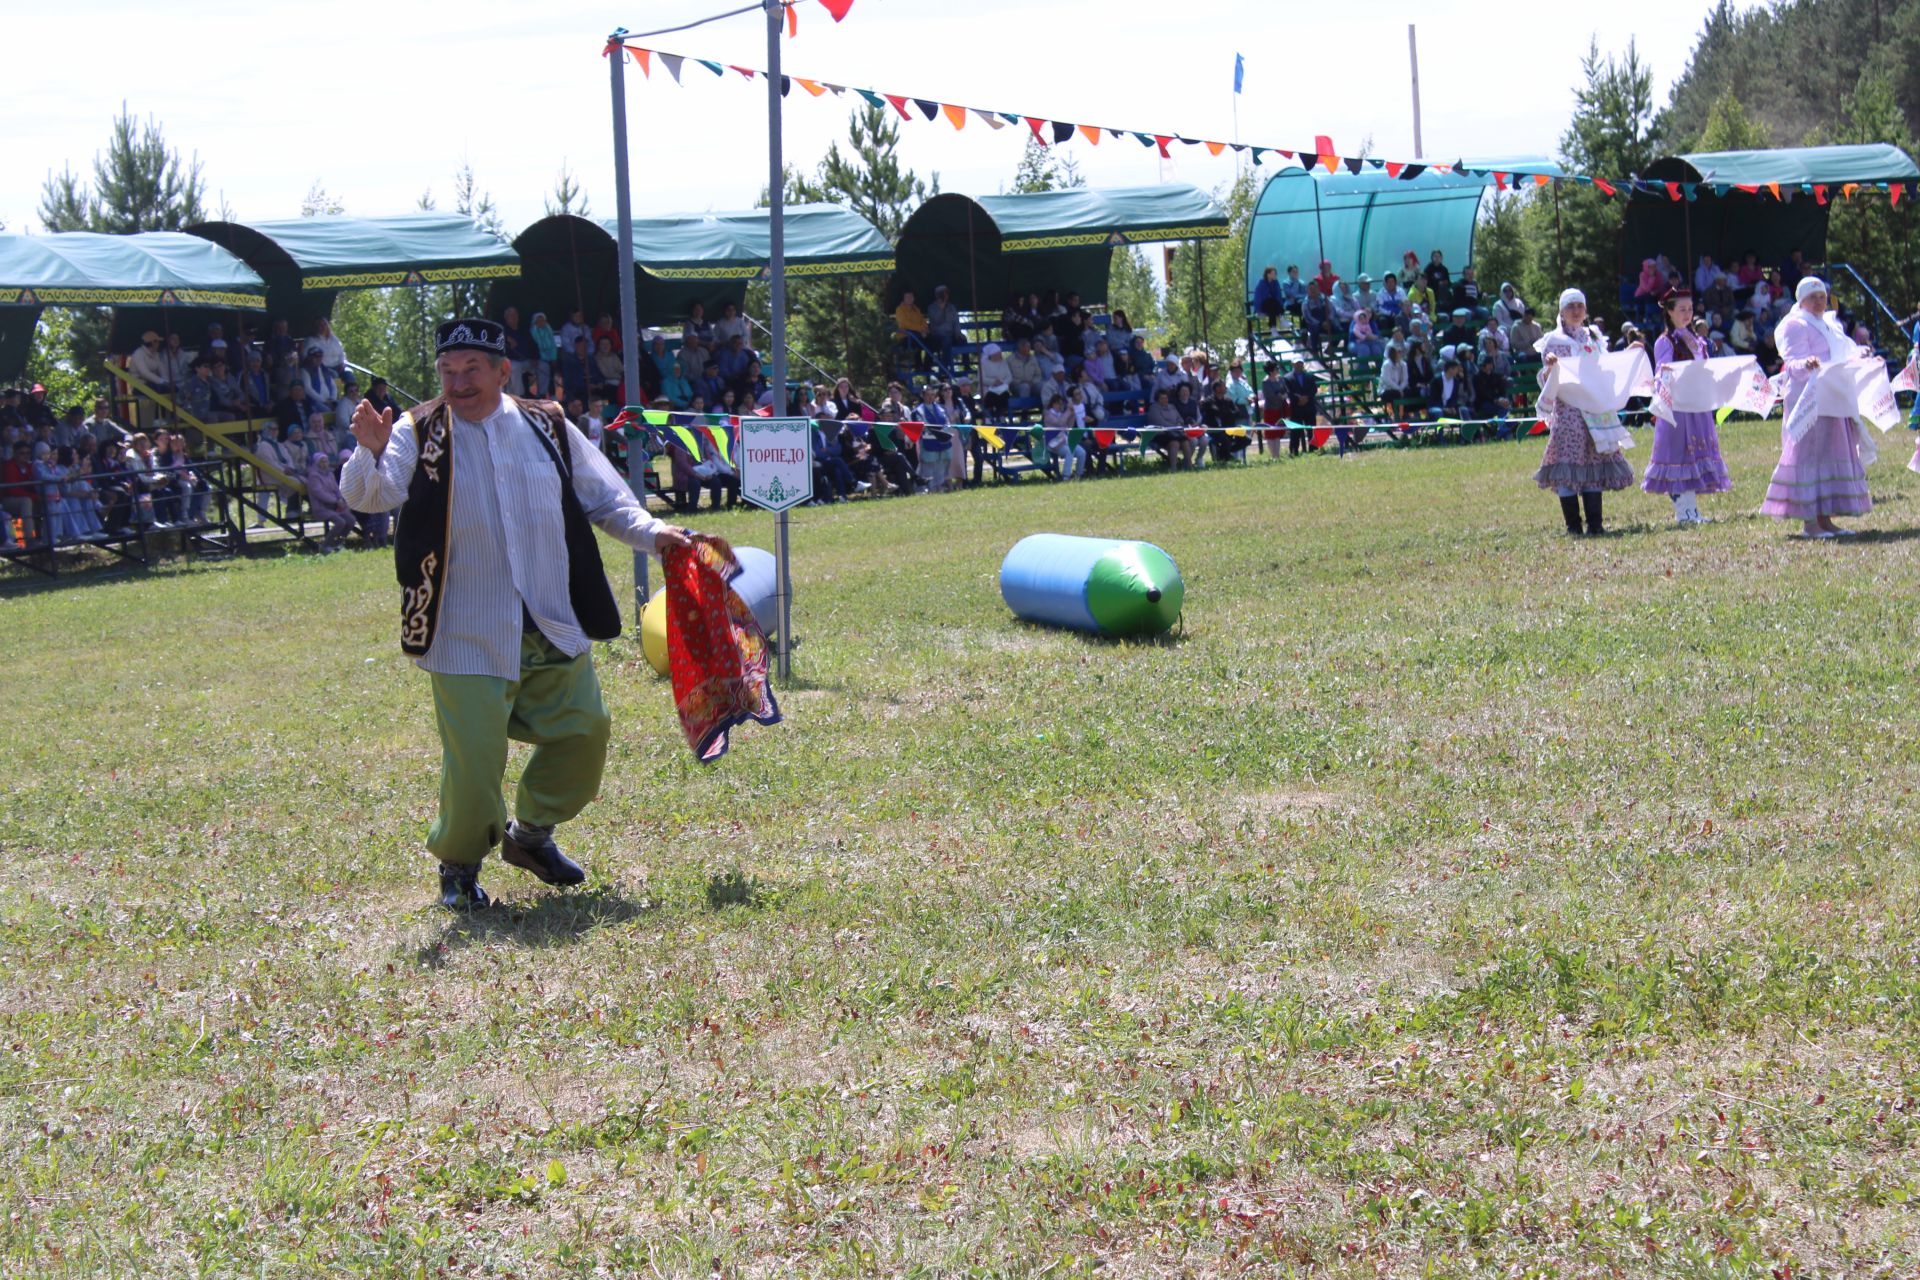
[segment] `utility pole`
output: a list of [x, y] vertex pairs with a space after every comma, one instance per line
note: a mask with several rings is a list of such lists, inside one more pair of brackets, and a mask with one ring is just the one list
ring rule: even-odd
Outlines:
[[1416, 160], [1425, 159], [1422, 136], [1421, 109], [1416, 29], [1415, 24], [1409, 23], [1408, 30], [1411, 73], [1414, 154]]

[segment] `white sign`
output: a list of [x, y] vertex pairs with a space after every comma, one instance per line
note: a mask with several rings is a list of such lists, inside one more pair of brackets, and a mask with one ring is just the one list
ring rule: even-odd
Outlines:
[[807, 418], [767, 418], [743, 415], [740, 419], [741, 494], [745, 499], [769, 511], [780, 512], [809, 501], [813, 494], [812, 421]]

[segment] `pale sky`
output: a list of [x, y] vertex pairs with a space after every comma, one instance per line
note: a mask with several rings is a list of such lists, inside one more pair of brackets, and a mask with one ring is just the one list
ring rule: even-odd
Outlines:
[[[563, 160], [582, 178], [595, 216], [614, 214], [608, 72], [600, 50], [612, 26], [647, 31], [737, 6], [740, 0], [641, 0], [611, 5], [529, 0], [339, 0], [319, 7], [263, 8], [254, 0], [197, 0], [157, 9], [146, 0], [70, 0], [11, 12], [0, 151], [0, 219], [10, 231], [34, 230], [41, 181], [66, 163], [85, 176], [123, 99], [139, 117], [157, 116], [174, 146], [203, 160], [211, 208], [223, 197], [241, 220], [291, 217], [316, 180], [356, 215], [408, 211], [425, 187], [449, 207], [452, 171], [465, 159], [501, 207], [510, 236], [538, 218]], [[1246, 55], [1246, 88], [1238, 103], [1239, 140], [1295, 149], [1326, 133], [1348, 155], [1370, 136], [1379, 157], [1413, 158], [1406, 24], [1418, 23], [1425, 150], [1430, 159], [1552, 153], [1565, 126], [1588, 38], [1615, 52], [1637, 37], [1662, 104], [1704, 21], [1705, 4], [1628, 0], [1576, 7], [1488, 6], [1484, 0], [1362, 0], [1347, 4], [1253, 4], [1245, 0], [1114, 0], [1070, 6], [1006, 0], [857, 0], [841, 25], [815, 2], [801, 5], [799, 38], [781, 42], [787, 74], [1081, 123], [1231, 141], [1235, 133], [1232, 57]], [[636, 213], [750, 208], [767, 182], [764, 82], [715, 77], [689, 62], [680, 88], [656, 65], [651, 81], [628, 69]], [[1027, 130], [929, 122], [901, 121], [903, 161], [924, 176], [938, 170], [943, 190], [990, 195], [1009, 184]], [[1233, 158], [1175, 144], [1170, 165], [1134, 140], [1064, 146], [1095, 186], [1185, 181], [1210, 189], [1232, 178]], [[752, 14], [642, 42], [685, 55], [765, 68], [765, 20]], [[787, 160], [808, 170], [844, 130], [854, 97], [812, 99], [796, 86], [784, 105]]]

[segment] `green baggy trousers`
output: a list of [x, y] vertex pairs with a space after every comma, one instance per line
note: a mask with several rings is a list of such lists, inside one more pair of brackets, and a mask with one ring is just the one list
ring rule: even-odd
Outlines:
[[589, 652], [570, 659], [534, 630], [523, 636], [520, 677], [516, 682], [490, 676], [430, 674], [434, 708], [443, 754], [438, 813], [426, 839], [429, 851], [444, 863], [478, 865], [503, 836], [508, 820], [502, 790], [509, 738], [534, 746], [519, 780], [513, 816], [530, 825], [552, 826], [573, 818], [598, 793], [608, 745], [610, 724]]

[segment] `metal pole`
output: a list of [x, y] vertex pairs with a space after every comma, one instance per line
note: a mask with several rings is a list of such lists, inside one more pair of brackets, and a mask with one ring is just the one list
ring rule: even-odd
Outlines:
[[[776, 415], [784, 416], [788, 410], [786, 331], [786, 296], [784, 272], [784, 169], [782, 149], [782, 116], [781, 27], [784, 14], [781, 0], [766, 0], [768, 58], [769, 218], [770, 339], [772, 347], [772, 381]], [[791, 620], [792, 594], [789, 548], [789, 513], [783, 509], [776, 516], [777, 595], [779, 626], [777, 653], [777, 676], [784, 683], [791, 678], [792, 625]]]
[[[632, 219], [624, 71], [626, 60], [624, 27], [612, 34], [609, 49], [617, 216], [617, 250], [624, 386], [629, 399], [639, 394], [639, 338], [633, 256]], [[636, 550], [633, 554], [635, 627], [651, 593], [647, 554]], [[628, 481], [643, 508], [646, 502], [645, 475], [634, 476], [630, 448]]]
[[1416, 159], [1424, 159], [1421, 120], [1421, 109], [1416, 32], [1415, 25], [1410, 23], [1408, 27], [1412, 94], [1414, 155]]

